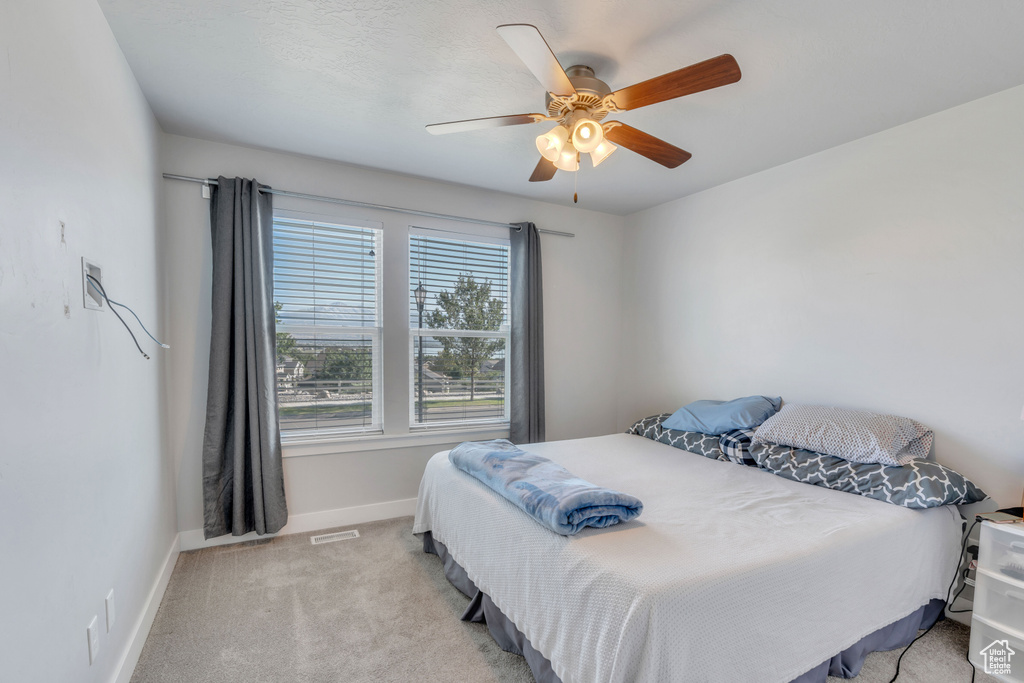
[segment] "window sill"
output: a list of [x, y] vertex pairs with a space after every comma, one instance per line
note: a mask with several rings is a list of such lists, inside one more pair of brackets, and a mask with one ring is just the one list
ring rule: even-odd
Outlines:
[[414, 432], [398, 435], [376, 434], [344, 437], [304, 438], [282, 441], [282, 456], [286, 458], [349, 453], [379, 450], [408, 448], [421, 446], [455, 444], [463, 441], [508, 438], [509, 430], [508, 424], [491, 424], [457, 429], [420, 429]]

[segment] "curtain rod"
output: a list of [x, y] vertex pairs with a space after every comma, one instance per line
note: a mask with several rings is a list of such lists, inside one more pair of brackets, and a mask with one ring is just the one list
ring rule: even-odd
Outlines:
[[[401, 208], [343, 199], [261, 187], [259, 191], [271, 194], [358, 207], [390, 211], [394, 212], [448, 220], [520, 230], [518, 226], [507, 223], [475, 219], [452, 215]], [[218, 181], [215, 180], [165, 173], [162, 178], [167, 179], [199, 183], [205, 185], [218, 185]], [[542, 229], [537, 229], [541, 233], [570, 237], [575, 237], [574, 233]]]

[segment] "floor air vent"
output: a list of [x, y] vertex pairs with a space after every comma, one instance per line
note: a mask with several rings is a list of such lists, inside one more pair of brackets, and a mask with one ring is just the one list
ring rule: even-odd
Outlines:
[[311, 544], [316, 545], [352, 539], [359, 537], [359, 532], [356, 530], [349, 530], [351, 531], [338, 532], [314, 536], [311, 537]]

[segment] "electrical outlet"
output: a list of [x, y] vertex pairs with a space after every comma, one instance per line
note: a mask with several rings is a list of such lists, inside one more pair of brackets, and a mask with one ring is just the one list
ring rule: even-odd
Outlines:
[[87, 633], [89, 656], [89, 662], [91, 666], [96, 661], [99, 650], [99, 640], [98, 617], [94, 616], [89, 624], [87, 628]]
[[95, 285], [89, 281], [88, 276], [94, 278], [102, 287], [102, 269], [100, 265], [83, 257], [82, 258], [82, 275], [83, 297], [83, 304], [86, 309], [97, 310], [103, 310], [103, 297]]
[[115, 615], [114, 592], [111, 588], [105, 599], [106, 621], [106, 632], [110, 634], [115, 621]]

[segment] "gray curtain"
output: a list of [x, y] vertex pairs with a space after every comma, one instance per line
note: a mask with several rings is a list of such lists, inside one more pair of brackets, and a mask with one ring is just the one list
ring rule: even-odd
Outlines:
[[510, 346], [508, 359], [511, 377], [510, 398], [510, 440], [516, 444], [543, 442], [545, 438], [544, 361], [541, 250], [539, 232], [532, 222], [517, 223], [510, 232], [511, 300], [512, 317]]
[[211, 215], [213, 257], [212, 316], [207, 413], [203, 452], [204, 532], [206, 539], [226, 534], [241, 535], [251, 531], [261, 534], [278, 532], [287, 521], [275, 383], [276, 334], [273, 295], [272, 199], [270, 193], [260, 193], [256, 180], [219, 178], [212, 192]]

